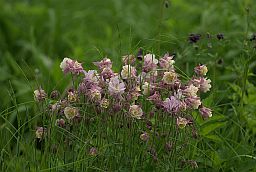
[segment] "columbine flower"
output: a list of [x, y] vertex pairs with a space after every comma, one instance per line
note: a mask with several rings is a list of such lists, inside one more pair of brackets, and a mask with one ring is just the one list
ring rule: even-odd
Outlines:
[[139, 83], [140, 82], [145, 81], [151, 83], [155, 82], [156, 78], [157, 78], [158, 74], [157, 70], [153, 70], [155, 71], [151, 71], [147, 73], [145, 72], [141, 72], [141, 73], [137, 78]]
[[200, 98], [198, 97], [188, 97], [190, 98], [186, 98], [185, 101], [186, 105], [191, 108], [195, 109], [199, 109], [198, 108], [201, 104]]
[[166, 98], [164, 102], [163, 100], [163, 106], [167, 111], [168, 112], [175, 112], [175, 113], [179, 111], [180, 109], [181, 103], [182, 102], [175, 97], [173, 96], [169, 97], [171, 98]]
[[101, 107], [106, 109], [107, 108], [109, 107], [109, 100], [105, 98], [103, 98], [100, 103], [100, 105]]
[[97, 84], [99, 79], [98, 78], [98, 74], [96, 70], [90, 70], [87, 72], [85, 72], [85, 78], [84, 79], [85, 81]]
[[94, 62], [94, 66], [95, 64], [100, 70], [101, 71], [105, 68], [112, 68], [112, 63], [110, 59], [108, 58], [104, 58], [104, 59], [98, 62]]
[[189, 97], [196, 97], [197, 96], [198, 88], [192, 84], [191, 84], [188, 86], [187, 87], [184, 91], [183, 89], [184, 96], [185, 95]]
[[149, 139], [149, 134], [146, 132], [145, 132], [140, 135], [140, 139], [143, 141], [148, 141]]
[[164, 58], [163, 56], [160, 60], [159, 58], [159, 63], [160, 67], [162, 67], [164, 69], [168, 70], [173, 68], [173, 64], [176, 62], [173, 60], [173, 56], [169, 56], [169, 53], [168, 53], [164, 55]]
[[122, 79], [128, 79], [130, 77], [136, 77], [136, 70], [133, 66], [129, 65], [126, 65], [122, 67], [121, 75]]
[[110, 80], [108, 88], [110, 95], [120, 95], [124, 93], [125, 88], [125, 84], [121, 81], [119, 80], [118, 76], [117, 76], [110, 78]]
[[137, 91], [135, 90], [133, 91], [128, 92], [127, 97], [126, 95], [126, 99], [130, 101], [134, 101], [138, 100], [138, 97], [142, 95]]
[[34, 99], [38, 102], [45, 100], [47, 96], [46, 92], [42, 89], [41, 88], [39, 89], [34, 91]]
[[55, 126], [64, 127], [65, 125], [65, 120], [61, 118], [62, 119], [57, 119], [55, 124], [57, 125]]
[[210, 90], [211, 86], [210, 82], [211, 84], [211, 80], [209, 79], [201, 78], [200, 85], [200, 91], [204, 92], [204, 93]]
[[133, 55], [126, 55], [122, 57], [122, 60], [125, 65], [133, 64], [136, 60], [135, 56]]
[[161, 94], [160, 96], [159, 92], [154, 92], [154, 94], [150, 96], [149, 96], [147, 100], [152, 101], [157, 107], [161, 107], [162, 105]]
[[208, 68], [204, 65], [200, 65], [196, 67], [195, 66], [194, 70], [197, 75], [202, 76], [206, 75], [207, 71], [208, 73]]
[[98, 152], [96, 148], [95, 147], [91, 147], [93, 148], [90, 148], [89, 153], [91, 156], [96, 156]]
[[190, 43], [195, 43], [199, 41], [201, 36], [200, 34], [196, 34], [192, 33], [193, 34], [190, 34], [188, 39]]
[[180, 100], [184, 99], [183, 91], [181, 89], [177, 89], [177, 90], [173, 92], [173, 96]]
[[52, 91], [50, 95], [51, 99], [56, 99], [54, 100], [58, 99], [59, 95], [60, 95], [59, 91], [55, 90], [53, 91]]
[[204, 93], [209, 91], [211, 87], [211, 81], [210, 79], [206, 79], [206, 78], [201, 77], [198, 79], [196, 78], [192, 80], [193, 84], [195, 84], [198, 88], [199, 86], [200, 91], [204, 92]]
[[153, 70], [156, 69], [158, 62], [158, 60], [156, 59], [154, 54], [146, 54], [144, 57], [144, 63], [143, 70], [144, 72], [148, 72]]
[[142, 119], [141, 118], [143, 114], [143, 112], [140, 106], [136, 105], [131, 105], [129, 111], [130, 115], [134, 118], [138, 119]]
[[66, 107], [64, 110], [64, 114], [67, 119], [70, 120], [74, 118], [74, 117], [79, 115], [79, 109], [75, 107]]
[[60, 67], [64, 73], [70, 72], [69, 71], [69, 65], [67, 64], [71, 64], [73, 60], [69, 58], [64, 58], [60, 65]]
[[41, 127], [37, 127], [36, 132], [35, 131], [36, 138], [40, 139], [44, 138], [43, 137], [46, 133], [46, 128]]
[[50, 110], [53, 112], [58, 112], [59, 111], [61, 107], [57, 101], [56, 103], [55, 103], [51, 105], [50, 106]]
[[95, 87], [91, 89], [90, 88], [89, 96], [91, 99], [92, 100], [96, 102], [99, 102], [101, 99], [101, 92], [99, 88], [100, 87]]
[[115, 75], [111, 68], [104, 68], [100, 74], [103, 78], [103, 79], [107, 80], [105, 79], [109, 79]]
[[169, 84], [173, 83], [177, 78], [177, 74], [173, 71], [168, 71], [170, 72], [164, 72], [164, 74], [163, 79], [164, 83]]
[[149, 95], [150, 93], [150, 84], [148, 82], [144, 82], [143, 86], [142, 84], [143, 94], [145, 95]]
[[76, 102], [78, 100], [78, 96], [77, 91], [73, 90], [69, 90], [71, 91], [68, 91], [68, 101], [72, 103], [72, 102]]
[[204, 107], [199, 108], [199, 111], [203, 118], [206, 119], [210, 117], [212, 117], [212, 110], [203, 106]]
[[189, 125], [189, 120], [185, 119], [187, 118], [178, 117], [176, 121], [177, 124], [180, 129], [181, 129], [185, 128], [188, 123]]
[[69, 58], [64, 58], [60, 65], [60, 67], [65, 74], [69, 72], [73, 73], [71, 74], [75, 74], [79, 75], [78, 74], [83, 72], [84, 71], [82, 66], [81, 63], [78, 62]]
[[217, 39], [220, 40], [224, 39], [224, 34], [222, 33], [218, 33], [217, 35]]
[[99, 83], [99, 78], [98, 74], [96, 70], [89, 70], [88, 72], [84, 72], [85, 76], [83, 80], [84, 81], [79, 84], [79, 88], [78, 89], [79, 93], [84, 93], [85, 95], [88, 91], [89, 90], [94, 87], [96, 87]]

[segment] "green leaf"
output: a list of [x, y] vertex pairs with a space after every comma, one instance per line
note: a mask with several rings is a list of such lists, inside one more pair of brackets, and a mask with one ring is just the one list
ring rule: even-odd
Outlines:
[[202, 127], [200, 132], [202, 136], [203, 135], [204, 136], [217, 129], [225, 126], [226, 124], [226, 122], [217, 122], [215, 123], [210, 123], [206, 125], [205, 125]]

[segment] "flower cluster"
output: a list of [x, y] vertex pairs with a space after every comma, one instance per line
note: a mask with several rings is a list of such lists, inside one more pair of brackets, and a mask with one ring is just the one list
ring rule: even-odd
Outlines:
[[[69, 58], [64, 58], [60, 65], [62, 72], [80, 75], [81, 80], [76, 81], [77, 83], [70, 89], [66, 92], [66, 96], [52, 104], [50, 110], [61, 115], [56, 121], [56, 126], [63, 127], [68, 123], [71, 124], [77, 121], [81, 118], [80, 105], [82, 102], [95, 108], [98, 112], [107, 111], [111, 113], [123, 112], [128, 118], [136, 120], [142, 120], [147, 118], [142, 102], [147, 101], [151, 108], [157, 109], [162, 113], [174, 118], [178, 127], [181, 129], [193, 123], [190, 117], [192, 111], [197, 110], [205, 120], [212, 116], [212, 111], [203, 105], [201, 100], [200, 95], [209, 91], [211, 87], [211, 80], [205, 77], [208, 71], [206, 65], [199, 65], [194, 68], [194, 75], [190, 78], [176, 72], [174, 57], [167, 53], [158, 59], [155, 54], [148, 54], [142, 55], [142, 60], [136, 59], [134, 55], [129, 55], [123, 56], [123, 66], [119, 74], [112, 69], [112, 63], [109, 58], [105, 58], [100, 61], [94, 63], [98, 69], [85, 71], [80, 63]], [[44, 101], [47, 97], [46, 92], [40, 88], [34, 92], [36, 101]], [[148, 140], [149, 136], [145, 131], [140, 137], [144, 141]], [[58, 97], [59, 93], [57, 91], [53, 91], [50, 97], [53, 99]], [[39, 139], [42, 135], [42, 130], [37, 130], [37, 136]]]

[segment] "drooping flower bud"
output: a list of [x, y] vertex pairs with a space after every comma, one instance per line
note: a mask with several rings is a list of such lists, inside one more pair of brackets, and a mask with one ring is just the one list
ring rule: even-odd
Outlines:
[[194, 70], [197, 75], [202, 76], [206, 75], [207, 71], [208, 73], [208, 67], [207, 69], [206, 65], [199, 65], [195, 67]]
[[149, 140], [149, 134], [146, 132], [145, 132], [141, 134], [140, 137], [141, 140], [146, 142], [147, 141]]
[[55, 124], [57, 125], [55, 126], [64, 127], [65, 125], [65, 120], [61, 118], [62, 119], [57, 119]]
[[46, 128], [41, 127], [37, 127], [36, 132], [35, 131], [36, 138], [41, 139], [42, 139], [45, 134], [46, 136]]
[[95, 147], [91, 147], [93, 148], [90, 148], [89, 153], [91, 156], [96, 156], [98, 152], [96, 148]]
[[39, 88], [39, 89], [34, 91], [34, 99], [38, 102], [42, 101], [46, 99], [47, 95], [45, 91], [43, 89]]
[[212, 110], [203, 106], [204, 107], [199, 108], [199, 111], [203, 118], [206, 119], [212, 117]]
[[186, 126], [189, 122], [186, 118], [178, 117], [176, 121], [177, 124], [180, 129], [182, 129], [186, 127]]

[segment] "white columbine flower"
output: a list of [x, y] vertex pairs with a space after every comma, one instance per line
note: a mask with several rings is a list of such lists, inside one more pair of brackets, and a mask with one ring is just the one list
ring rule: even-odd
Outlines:
[[133, 66], [129, 65], [126, 65], [122, 67], [121, 75], [123, 79], [128, 79], [130, 77], [135, 77], [136, 75], [136, 70]]

